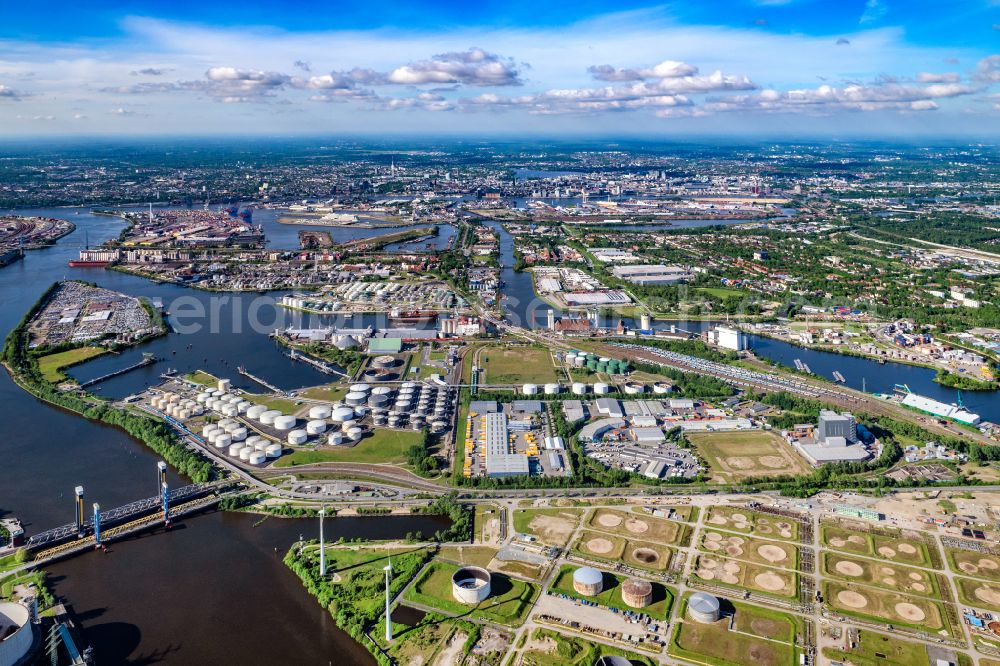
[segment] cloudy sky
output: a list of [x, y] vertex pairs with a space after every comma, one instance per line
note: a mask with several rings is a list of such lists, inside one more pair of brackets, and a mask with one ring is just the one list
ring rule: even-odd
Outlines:
[[995, 138], [1000, 131], [1000, 0], [737, 0], [664, 3], [527, 0], [448, 2], [346, 0], [334, 3], [248, 0], [91, 2], [54, 0], [6, 6], [0, 16], [0, 135], [383, 134], [678, 136], [685, 135], [922, 136]]

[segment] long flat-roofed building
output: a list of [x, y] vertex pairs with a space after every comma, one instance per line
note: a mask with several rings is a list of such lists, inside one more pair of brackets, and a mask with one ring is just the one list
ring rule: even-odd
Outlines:
[[690, 271], [678, 266], [656, 265], [630, 265], [628, 266], [617, 266], [611, 270], [615, 277], [635, 284], [646, 285], [672, 285], [688, 281], [692, 277]]
[[486, 451], [486, 474], [490, 477], [503, 477], [529, 474], [529, 463], [528, 456], [521, 454], [513, 454], [509, 452], [508, 431], [508, 423], [506, 414], [499, 412], [485, 414], [485, 434], [484, 443]]

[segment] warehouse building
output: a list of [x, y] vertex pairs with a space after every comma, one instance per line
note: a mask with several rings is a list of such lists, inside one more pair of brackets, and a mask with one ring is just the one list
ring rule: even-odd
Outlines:
[[509, 434], [506, 414], [499, 412], [485, 413], [485, 436], [482, 443], [485, 448], [486, 474], [490, 477], [503, 477], [529, 474], [529, 460], [527, 455], [510, 453], [508, 440]]
[[678, 266], [654, 265], [632, 265], [628, 266], [617, 266], [612, 269], [612, 274], [618, 278], [639, 285], [673, 285], [688, 281], [692, 277], [690, 272]]

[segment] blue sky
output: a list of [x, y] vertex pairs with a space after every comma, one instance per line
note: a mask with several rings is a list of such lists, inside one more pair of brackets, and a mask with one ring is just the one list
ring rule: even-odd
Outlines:
[[923, 0], [742, 0], [651, 4], [586, 0], [446, 2], [244, 2], [34, 2], [5, 7], [0, 18], [0, 134], [18, 135], [445, 133], [466, 134], [730, 135], [939, 136], [995, 137], [1000, 127], [1000, 0], [964, 0], [945, 4]]

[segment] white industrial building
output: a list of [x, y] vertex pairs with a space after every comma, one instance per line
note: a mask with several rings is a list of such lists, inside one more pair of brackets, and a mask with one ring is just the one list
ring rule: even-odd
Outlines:
[[718, 326], [706, 333], [708, 343], [714, 346], [735, 351], [745, 351], [748, 347], [748, 343], [746, 335], [738, 329], [725, 326]]
[[632, 265], [628, 266], [617, 266], [612, 269], [612, 274], [618, 278], [638, 285], [675, 285], [690, 280], [692, 274], [687, 270], [678, 266], [656, 265]]
[[922, 396], [909, 392], [903, 399], [901, 404], [940, 417], [947, 418], [970, 425], [978, 425], [980, 418], [978, 414], [972, 413], [956, 405], [950, 405]]
[[485, 435], [484, 444], [486, 451], [485, 459], [486, 465], [486, 475], [490, 477], [503, 477], [529, 474], [529, 460], [527, 455], [509, 453], [508, 440], [509, 432], [507, 415], [501, 412], [485, 413]]

